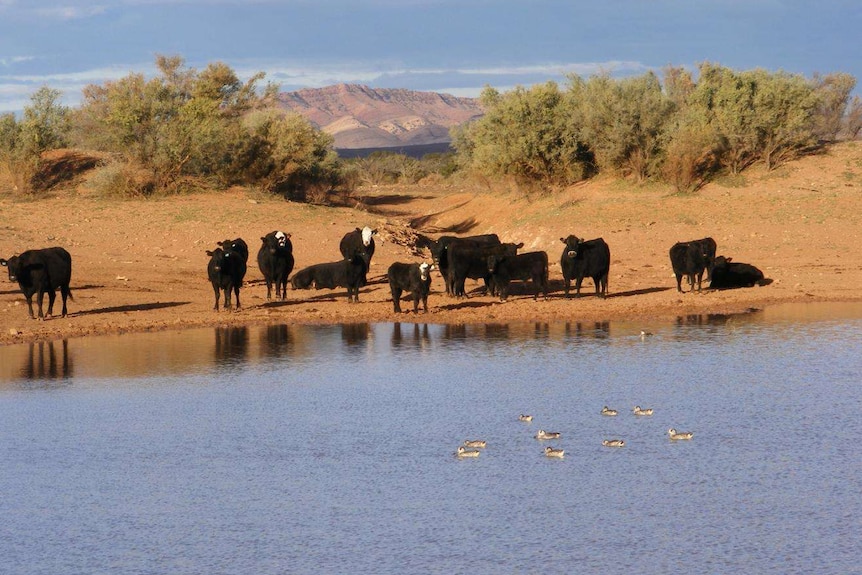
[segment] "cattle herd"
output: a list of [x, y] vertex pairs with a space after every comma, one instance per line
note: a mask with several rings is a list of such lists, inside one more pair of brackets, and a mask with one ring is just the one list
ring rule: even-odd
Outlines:
[[[443, 236], [435, 240], [420, 235], [415, 247], [430, 250], [433, 264], [395, 262], [388, 268], [386, 277], [390, 287], [394, 312], [401, 313], [401, 295], [409, 293], [416, 314], [420, 303], [426, 313], [432, 270], [437, 270], [444, 279], [446, 294], [456, 298], [466, 297], [465, 282], [468, 278], [483, 281], [486, 292], [504, 301], [509, 297], [511, 281], [531, 282], [534, 300], [541, 294], [547, 300], [549, 289], [549, 258], [545, 251], [518, 253], [524, 243], [503, 243], [495, 233], [467, 237]], [[277, 299], [286, 300], [288, 279], [293, 289], [347, 289], [348, 303], [359, 302], [359, 289], [367, 284], [367, 275], [375, 249], [376, 230], [366, 227], [346, 233], [339, 244], [340, 260], [307, 266], [292, 274], [295, 263], [290, 233], [275, 230], [262, 237], [256, 260], [267, 287], [267, 300], [271, 300], [273, 288]], [[0, 261], [0, 265], [7, 267], [10, 281], [17, 282], [27, 301], [29, 316], [33, 319], [32, 295], [37, 295], [38, 319], [51, 318], [57, 288], [62, 294], [62, 316], [67, 315], [67, 298], [72, 298], [70, 289], [72, 258], [61, 246], [27, 251]], [[730, 257], [716, 256], [717, 242], [708, 238], [676, 243], [668, 250], [679, 293], [683, 291], [682, 282], [684, 277], [691, 291], [700, 291], [704, 272], [713, 290], [764, 285], [764, 274], [753, 265], [731, 261]], [[584, 277], [592, 279], [597, 297], [608, 297], [608, 279], [611, 261], [609, 245], [601, 238], [587, 240], [571, 235], [559, 239], [564, 245], [560, 261], [566, 298], [574, 279], [575, 297], [579, 296]], [[217, 248], [205, 252], [210, 258], [206, 271], [214, 292], [214, 310], [218, 310], [223, 293], [223, 309], [240, 308], [240, 292], [248, 266], [249, 248], [242, 238], [217, 242]], [[43, 314], [43, 297], [46, 292], [49, 298], [48, 313]]]

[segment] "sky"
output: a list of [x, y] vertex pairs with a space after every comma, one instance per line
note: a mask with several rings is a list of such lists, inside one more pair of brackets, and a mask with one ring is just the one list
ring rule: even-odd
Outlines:
[[474, 97], [487, 85], [502, 91], [553, 81], [565, 87], [569, 73], [587, 78], [601, 72], [623, 77], [680, 65], [693, 71], [705, 60], [737, 70], [760, 68], [806, 75], [846, 72], [862, 81], [862, 0], [233, 0], [0, 0], [0, 112], [19, 112], [30, 103], [30, 96], [44, 85], [60, 91], [65, 105], [78, 106], [84, 86], [103, 83], [137, 73], [154, 76], [156, 55], [182, 56], [187, 67], [201, 70], [212, 62], [224, 62], [244, 80], [261, 71], [284, 91], [356, 82], [376, 88], [402, 88]]

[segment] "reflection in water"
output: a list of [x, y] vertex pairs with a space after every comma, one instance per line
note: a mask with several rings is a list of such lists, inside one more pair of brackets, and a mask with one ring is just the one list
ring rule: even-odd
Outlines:
[[[407, 343], [411, 349], [423, 349], [429, 347], [431, 342], [428, 324], [407, 324], [411, 327], [403, 327], [401, 323], [394, 323], [392, 327], [391, 343], [392, 349], [399, 349]], [[406, 336], [404, 332], [410, 332], [410, 337]]]
[[444, 340], [463, 340], [467, 339], [467, 329], [465, 324], [445, 324], [443, 336]]
[[271, 325], [264, 328], [261, 339], [261, 354], [265, 357], [278, 357], [292, 352], [293, 346], [293, 337], [289, 326], [282, 324], [280, 325]]
[[242, 326], [240, 327], [219, 327], [215, 328], [215, 345], [214, 354], [217, 362], [228, 362], [233, 363], [245, 360], [248, 356], [249, 342], [249, 331], [247, 327]]
[[[30, 343], [26, 361], [19, 372], [22, 378], [29, 379], [65, 379], [73, 376], [72, 363], [68, 347], [68, 341], [64, 339], [60, 342], [50, 341], [46, 342]], [[58, 354], [59, 347], [59, 360]]]
[[510, 328], [509, 324], [485, 324], [484, 329], [484, 339], [491, 341], [502, 341], [510, 339]]
[[342, 341], [349, 347], [354, 347], [368, 342], [371, 329], [369, 323], [352, 323], [348, 324], [342, 324], [341, 328], [342, 336]]
[[588, 336], [598, 339], [605, 339], [610, 337], [610, 321], [596, 321], [591, 323], [579, 322], [572, 323], [566, 321], [565, 328], [566, 335], [579, 337]]

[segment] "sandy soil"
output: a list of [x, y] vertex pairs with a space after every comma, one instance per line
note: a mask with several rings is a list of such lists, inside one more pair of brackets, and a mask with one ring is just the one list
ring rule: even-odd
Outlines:
[[[149, 331], [213, 325], [387, 321], [445, 323], [635, 320], [739, 312], [785, 302], [862, 301], [862, 243], [859, 236], [862, 204], [862, 143], [848, 143], [768, 173], [755, 167], [738, 180], [713, 183], [692, 196], [678, 196], [666, 187], [602, 179], [549, 196], [527, 198], [517, 191], [430, 181], [410, 187], [379, 187], [362, 190], [356, 208], [331, 208], [291, 203], [239, 189], [228, 193], [133, 201], [99, 199], [88, 194], [85, 181], [48, 199], [27, 201], [7, 196], [1, 198], [0, 253], [4, 258], [33, 247], [64, 246], [73, 256], [72, 300], [67, 317], [41, 321], [29, 320], [23, 296], [4, 274], [0, 283], [0, 344], [84, 336], [93, 334]], [[384, 273], [391, 262], [431, 260], [403, 245], [416, 230], [428, 235], [498, 233], [504, 241], [525, 242], [525, 250], [548, 251], [553, 292], [549, 301], [533, 301], [529, 285], [518, 289], [506, 304], [480, 293], [479, 284], [468, 280], [469, 299], [457, 300], [444, 295], [442, 279], [435, 273], [428, 314], [413, 314], [408, 303], [403, 314], [394, 314]], [[345, 290], [289, 291], [286, 302], [267, 302], [265, 286], [255, 260], [260, 236], [277, 228], [291, 233], [297, 267], [339, 259], [338, 242], [344, 233], [364, 224], [381, 230], [369, 277], [358, 304], [347, 304]], [[709, 236], [718, 240], [718, 253], [759, 267], [773, 283], [765, 287], [678, 294], [667, 254], [673, 242]], [[585, 298], [562, 298], [559, 238], [572, 233], [585, 238], [604, 237], [611, 249], [610, 298], [596, 299], [591, 280], [585, 280]], [[213, 312], [213, 291], [206, 278], [207, 251], [220, 239], [243, 237], [250, 245], [251, 255], [239, 312]]]

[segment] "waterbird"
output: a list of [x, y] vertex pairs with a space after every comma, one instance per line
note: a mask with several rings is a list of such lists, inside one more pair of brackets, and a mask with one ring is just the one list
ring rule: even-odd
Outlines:
[[465, 440], [463, 445], [469, 448], [486, 448], [486, 440]]
[[545, 456], [550, 457], [564, 458], [564, 449], [557, 449], [547, 446], [544, 451]]
[[541, 440], [559, 439], [562, 434], [559, 432], [548, 432], [543, 430], [539, 430], [535, 438]]
[[639, 416], [649, 416], [653, 415], [653, 409], [651, 408], [642, 409], [640, 406], [635, 406], [632, 411], [633, 411], [634, 415]]
[[610, 416], [614, 416], [618, 415], [618, 411], [614, 409], [609, 409], [608, 406], [604, 406], [601, 412], [602, 415]]
[[693, 432], [678, 432], [673, 428], [668, 429], [668, 434], [671, 440], [689, 440], [693, 438]]
[[520, 414], [519, 417], [519, 421], [527, 422], [531, 422], [534, 416], [530, 415]]
[[480, 455], [480, 451], [473, 449], [468, 449], [463, 446], [459, 446], [456, 453], [457, 457], [461, 458], [472, 457], [477, 457]]
[[603, 440], [601, 445], [608, 447], [624, 447], [625, 443], [623, 439], [611, 439], [609, 440]]

